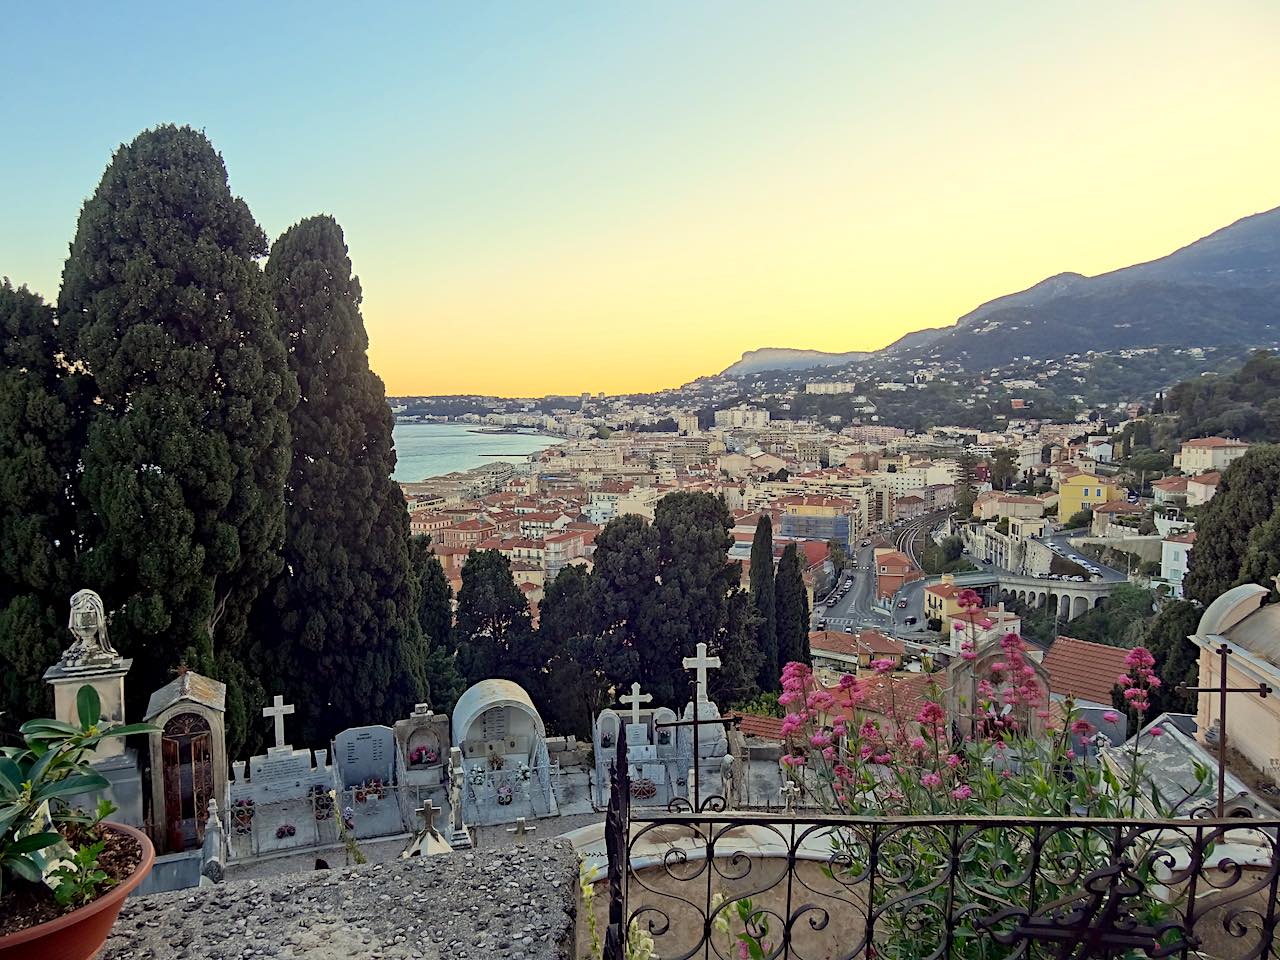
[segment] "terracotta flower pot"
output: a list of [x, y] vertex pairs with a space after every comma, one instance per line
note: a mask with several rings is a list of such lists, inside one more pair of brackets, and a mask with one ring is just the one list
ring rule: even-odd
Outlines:
[[104, 944], [126, 899], [152, 869], [155, 857], [153, 844], [145, 834], [131, 826], [107, 821], [105, 826], [114, 832], [130, 836], [141, 845], [142, 857], [134, 872], [93, 902], [55, 919], [0, 938], [0, 960], [90, 960]]

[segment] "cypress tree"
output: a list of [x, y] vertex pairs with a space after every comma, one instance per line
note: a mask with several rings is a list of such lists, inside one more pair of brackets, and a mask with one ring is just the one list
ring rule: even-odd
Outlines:
[[250, 606], [279, 570], [284, 528], [283, 490], [290, 459], [288, 415], [298, 396], [266, 282], [255, 260], [267, 254], [266, 238], [243, 201], [230, 193], [224, 163], [202, 132], [167, 125], [143, 133], [117, 151], [93, 195], [83, 206], [63, 275], [58, 311], [69, 361], [91, 372], [96, 392], [83, 460], [82, 497], [101, 527], [83, 561], [83, 583], [99, 590], [112, 613], [112, 639], [123, 654], [136, 658], [129, 688], [129, 712], [136, 716], [179, 658], [228, 682], [229, 749], [237, 752], [256, 699], [245, 643]]
[[513, 680], [528, 689], [542, 666], [535, 647], [528, 603], [515, 582], [507, 557], [495, 550], [472, 551], [464, 563], [457, 607], [455, 629], [459, 668], [469, 685], [488, 678], [503, 678]]
[[254, 635], [296, 708], [301, 742], [324, 743], [342, 729], [404, 714], [425, 691], [425, 664], [417, 615], [417, 590], [410, 569], [408, 515], [400, 488], [391, 478], [395, 463], [391, 415], [381, 379], [369, 368], [359, 280], [352, 269], [342, 230], [331, 216], [312, 216], [289, 228], [273, 245], [265, 271], [284, 332], [290, 371], [296, 376], [301, 398], [290, 416], [292, 462], [285, 491], [286, 521], [283, 569], [255, 608]]
[[74, 489], [86, 398], [83, 376], [58, 364], [62, 349], [53, 309], [24, 287], [14, 289], [6, 279], [0, 282], [0, 664], [0, 708], [14, 724], [31, 715], [49, 715], [52, 697], [41, 676], [71, 641], [66, 629], [67, 605], [74, 588], [72, 578], [76, 541]]
[[596, 539], [596, 548], [593, 558], [592, 591], [597, 620], [596, 625], [606, 650], [603, 658], [613, 665], [614, 679], [637, 681], [658, 697], [658, 684], [666, 683], [668, 698], [672, 693], [669, 663], [676, 655], [675, 650], [664, 646], [664, 639], [658, 628], [659, 587], [660, 575], [658, 533], [645, 518], [634, 514], [626, 514], [609, 521]]
[[781, 663], [794, 662], [809, 663], [810, 659], [808, 638], [809, 626], [809, 608], [799, 553], [795, 544], [791, 543], [786, 546], [780, 559], [776, 577], [775, 589], [777, 604], [778, 655]]
[[757, 678], [759, 687], [764, 690], [779, 689], [780, 677], [775, 592], [775, 575], [773, 557], [772, 524], [767, 514], [760, 517], [753, 539], [750, 561], [749, 586], [751, 604], [758, 618], [757, 645], [761, 660]]
[[418, 535], [410, 539], [410, 556], [417, 587], [417, 622], [422, 638], [424, 660], [421, 672], [425, 682], [425, 695], [437, 712], [450, 713], [465, 688], [465, 682], [458, 671], [453, 646], [453, 628], [452, 591], [438, 556], [432, 550], [430, 536]]

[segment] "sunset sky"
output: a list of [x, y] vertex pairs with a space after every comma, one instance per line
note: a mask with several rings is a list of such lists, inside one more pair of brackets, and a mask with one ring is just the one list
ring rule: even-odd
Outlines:
[[0, 272], [53, 298], [81, 202], [94, 188], [115, 146], [160, 121], [202, 127], [225, 156], [233, 185], [271, 237], [309, 213], [332, 212], [343, 226], [363, 288], [372, 362], [392, 394], [615, 392], [662, 389], [723, 368], [748, 348], [783, 346], [837, 351], [881, 347], [909, 330], [949, 323], [981, 302], [1067, 269], [1091, 274], [1162, 255], [1242, 216], [1280, 205], [1280, 2], [964, 3], [517, 2], [499, 3], [311, 4], [12, 4], [0, 14], [6, 36]]

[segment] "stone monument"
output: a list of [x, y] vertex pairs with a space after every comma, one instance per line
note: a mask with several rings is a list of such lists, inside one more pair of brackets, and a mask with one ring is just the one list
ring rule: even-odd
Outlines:
[[[109, 641], [105, 609], [100, 596], [93, 590], [83, 589], [72, 595], [68, 627], [74, 640], [55, 664], [47, 669], [43, 677], [53, 687], [55, 719], [72, 724], [78, 723], [77, 694], [82, 686], [88, 685], [96, 691], [100, 700], [102, 721], [115, 724], [125, 722], [124, 679], [132, 664], [131, 659], [121, 657]], [[135, 750], [126, 746], [125, 738], [107, 738], [93, 751], [92, 766], [109, 781], [110, 786], [101, 793], [118, 807], [113, 819], [138, 827], [143, 827], [142, 783]], [[99, 795], [69, 798], [70, 804], [88, 807], [95, 805]]]

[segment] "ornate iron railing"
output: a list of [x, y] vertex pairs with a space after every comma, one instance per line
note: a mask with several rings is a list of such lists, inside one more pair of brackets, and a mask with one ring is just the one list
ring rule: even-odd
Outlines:
[[620, 750], [613, 772], [614, 793], [606, 823], [610, 896], [604, 960], [622, 960], [640, 937], [650, 937], [661, 960], [762, 958], [869, 960], [944, 958], [1215, 958], [1226, 960], [1276, 957], [1277, 889], [1280, 882], [1280, 820], [1110, 820], [1083, 818], [935, 817], [854, 817], [741, 813], [721, 810], [719, 798], [709, 798], [700, 812], [631, 811], [627, 802], [625, 750]]

